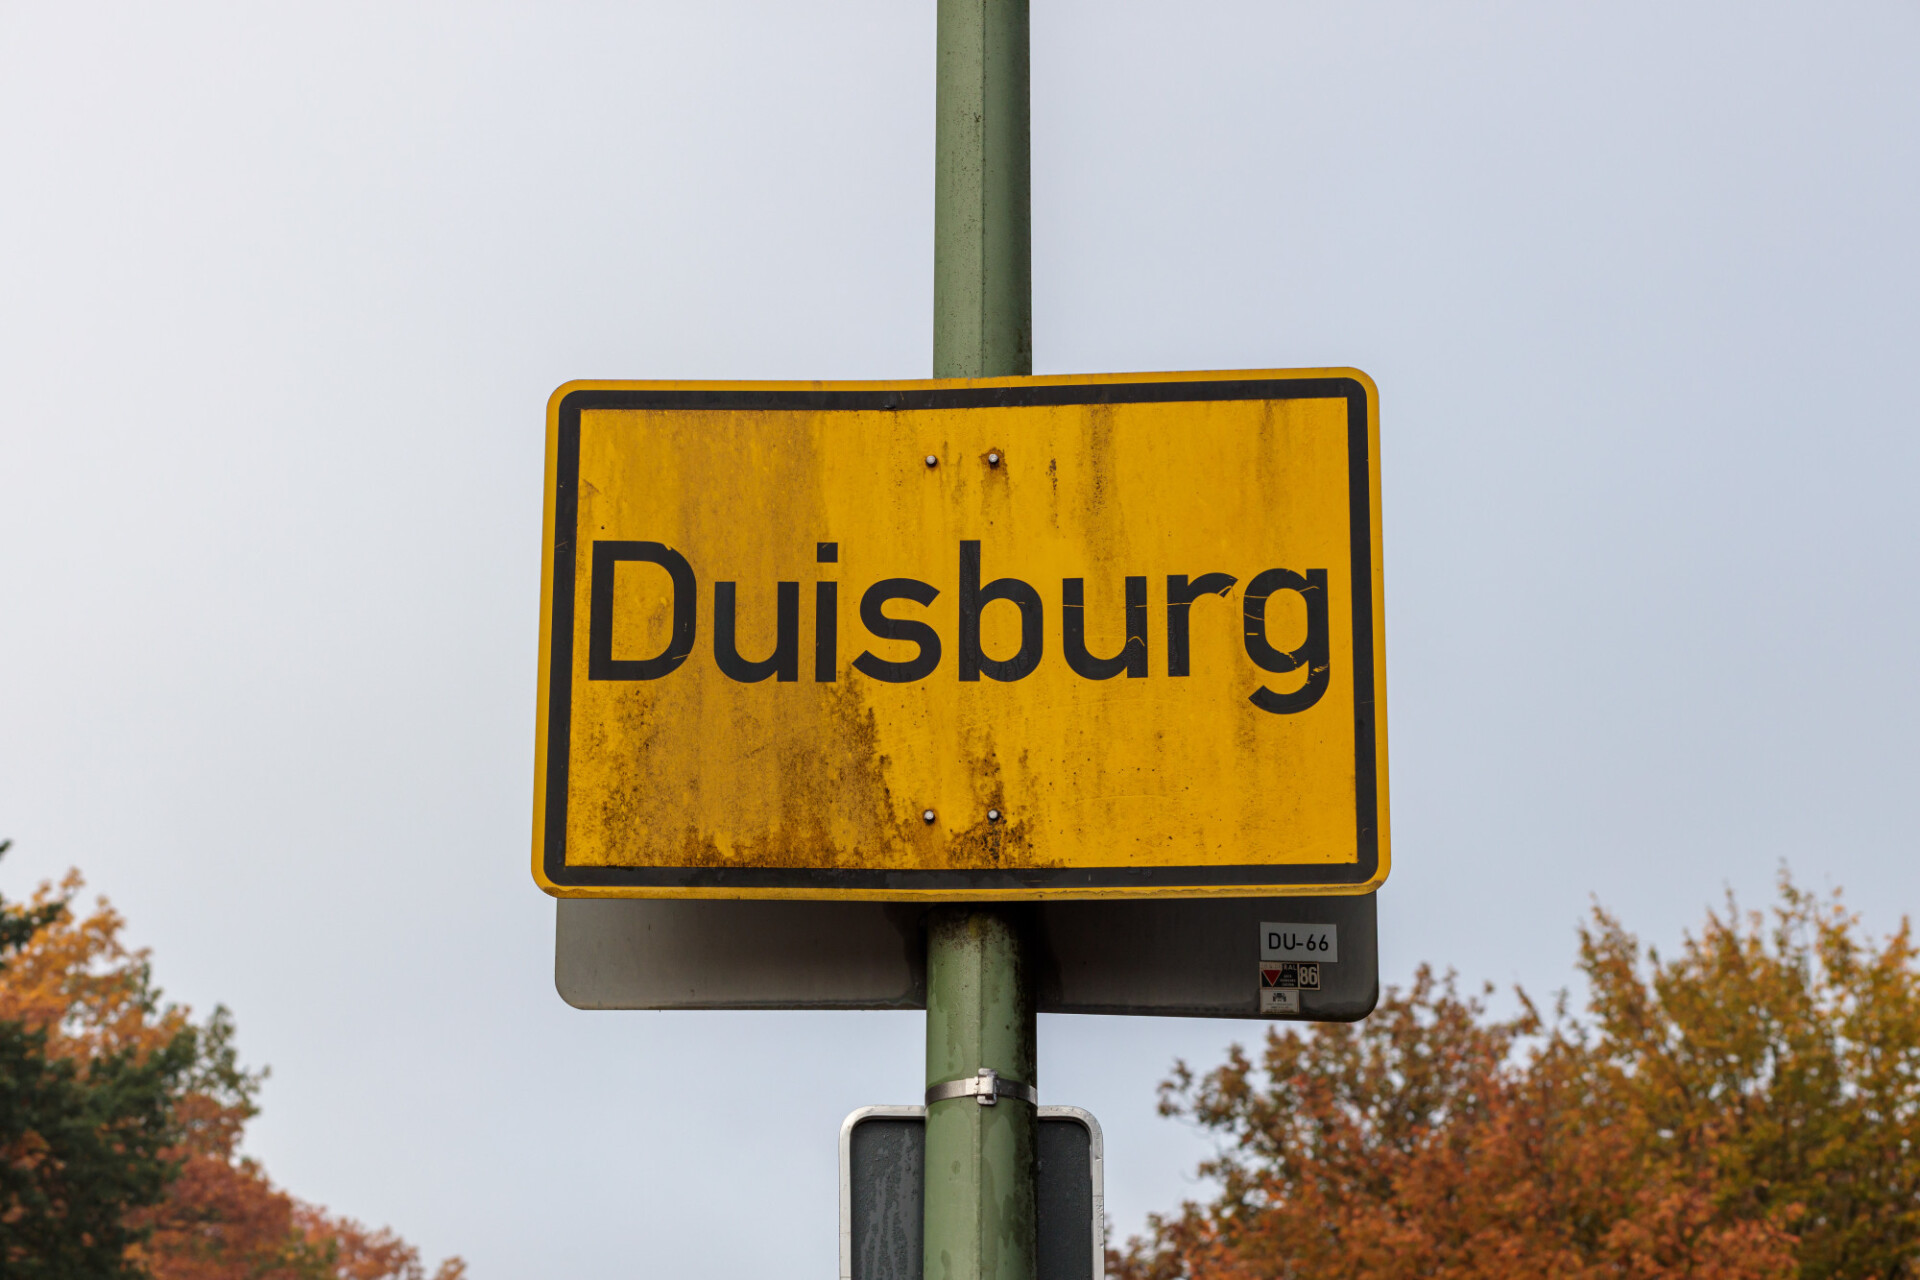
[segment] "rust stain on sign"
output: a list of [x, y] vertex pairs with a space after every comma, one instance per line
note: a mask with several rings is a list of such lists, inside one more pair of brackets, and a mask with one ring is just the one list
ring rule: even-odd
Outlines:
[[872, 384], [569, 384], [550, 405], [535, 878], [560, 895], [953, 898], [1369, 891], [1387, 874], [1385, 737], [1378, 559], [1377, 419], [1372, 383], [1350, 369]]

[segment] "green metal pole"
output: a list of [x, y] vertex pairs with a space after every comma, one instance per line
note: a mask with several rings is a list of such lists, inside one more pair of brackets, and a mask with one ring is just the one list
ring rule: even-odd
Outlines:
[[[1037, 1280], [1035, 1181], [1037, 1154], [1037, 1109], [1026, 1101], [1003, 1095], [989, 1107], [972, 1096], [930, 1103], [925, 1130], [924, 1280]], [[929, 918], [926, 1078], [928, 1086], [975, 1077], [982, 1066], [1011, 1081], [1033, 1085], [1036, 1078], [1036, 1023], [1030, 976], [1017, 923], [1005, 910], [956, 907], [936, 910]]]
[[[933, 133], [933, 377], [984, 378], [1033, 372], [1033, 253], [1029, 212], [1029, 130], [1027, 126], [1027, 0], [939, 0], [939, 64]], [[1039, 1124], [1032, 1103], [1002, 1095], [990, 1108], [969, 1097], [927, 1104], [927, 1189], [925, 1193], [924, 1280], [1038, 1280], [1033, 1191]], [[927, 1088], [993, 1069], [1002, 1078], [1036, 1087], [1033, 988], [1018, 920], [1005, 910], [960, 906], [932, 912], [927, 921]]]
[[[936, 377], [1026, 376], [1032, 372], [1030, 216], [1029, 25], [1027, 0], [938, 0], [933, 370]], [[1003, 1095], [990, 1107], [971, 1095], [930, 1102], [925, 1124], [924, 1280], [1037, 1280], [1036, 1212], [1037, 1114], [1030, 1101]], [[939, 909], [928, 917], [926, 1085], [977, 1078], [983, 1067], [1018, 1085], [1037, 1086], [1034, 991], [1017, 918], [1004, 909], [962, 906]]]
[[1028, 0], [938, 0], [935, 193], [934, 376], [979, 377], [1032, 374], [1030, 206], [1029, 28]]

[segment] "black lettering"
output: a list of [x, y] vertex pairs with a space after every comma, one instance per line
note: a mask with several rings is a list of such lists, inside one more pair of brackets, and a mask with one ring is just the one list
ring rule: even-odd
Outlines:
[[749, 661], [740, 658], [736, 643], [736, 584], [732, 582], [715, 582], [715, 591], [713, 652], [716, 662], [724, 674], [740, 683], [754, 683], [776, 675], [779, 682], [792, 682], [798, 679], [799, 587], [798, 582], [778, 582], [776, 589], [776, 643], [772, 655], [763, 660]]
[[[1249, 583], [1244, 596], [1244, 645], [1249, 658], [1264, 671], [1283, 674], [1306, 666], [1307, 678], [1300, 690], [1279, 695], [1261, 686], [1248, 699], [1263, 710], [1277, 714], [1295, 714], [1311, 708], [1327, 690], [1330, 672], [1328, 625], [1327, 572], [1323, 569], [1308, 570], [1305, 576], [1288, 569], [1274, 568], [1261, 572]], [[1287, 653], [1275, 649], [1266, 638], [1265, 610], [1269, 596], [1280, 591], [1292, 591], [1302, 595], [1308, 614], [1307, 636], [1300, 647]]]
[[1207, 593], [1224, 597], [1236, 582], [1235, 577], [1221, 572], [1210, 572], [1190, 581], [1186, 575], [1169, 575], [1167, 581], [1167, 663], [1169, 676], [1184, 677], [1190, 675], [1190, 648], [1189, 611], [1192, 602]]
[[888, 618], [881, 607], [891, 599], [905, 599], [923, 606], [930, 605], [940, 592], [930, 584], [910, 578], [891, 578], [874, 583], [862, 596], [860, 614], [863, 625], [877, 638], [910, 642], [919, 646], [915, 658], [902, 662], [889, 661], [864, 650], [851, 666], [869, 677], [891, 683], [905, 683], [923, 679], [936, 669], [941, 657], [941, 640], [932, 626], [916, 620]]
[[1145, 678], [1148, 674], [1147, 626], [1147, 587], [1145, 577], [1128, 576], [1125, 580], [1125, 642], [1119, 654], [1110, 658], [1094, 657], [1086, 649], [1084, 619], [1084, 578], [1063, 578], [1063, 648], [1066, 661], [1074, 672], [1087, 679], [1106, 680], [1124, 672], [1129, 678]]
[[[996, 681], [1008, 682], [1022, 679], [1036, 668], [1043, 654], [1044, 622], [1042, 605], [1036, 589], [1020, 579], [1002, 578], [980, 586], [980, 544], [977, 540], [960, 542], [959, 677], [962, 681], [977, 681], [982, 674]], [[1012, 603], [1022, 612], [1021, 645], [1015, 656], [1001, 661], [986, 657], [980, 644], [980, 614], [988, 603], [1002, 600]]]
[[816, 586], [816, 603], [814, 665], [816, 682], [835, 682], [837, 678], [837, 582], [818, 582]]
[[[656, 541], [594, 540], [590, 590], [589, 642], [589, 680], [654, 680], [676, 670], [692, 652], [696, 631], [697, 589], [693, 571], [684, 556]], [[616, 566], [622, 562], [641, 562], [659, 565], [668, 571], [674, 590], [672, 633], [663, 652], [651, 659], [617, 660], [612, 657], [613, 609]]]

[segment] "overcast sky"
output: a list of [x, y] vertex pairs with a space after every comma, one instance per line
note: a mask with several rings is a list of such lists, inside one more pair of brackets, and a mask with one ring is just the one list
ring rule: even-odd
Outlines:
[[[504, 1277], [833, 1275], [837, 1124], [856, 1105], [915, 1100], [919, 1015], [577, 1013], [552, 991], [553, 907], [528, 876], [544, 404], [569, 378], [917, 378], [930, 372], [933, 0], [785, 3], [0, 5], [0, 833], [17, 841], [0, 874], [8, 898], [75, 864], [126, 913], [172, 999], [233, 1007], [246, 1059], [274, 1067], [248, 1146], [286, 1187]], [[1918, 899], [1920, 417], [1920, 11], [1911, 3], [1035, 3], [1033, 30], [1035, 372], [1358, 365], [1381, 387], [1394, 872], [1380, 899], [1384, 972], [1401, 982], [1421, 960], [1542, 991], [1570, 981], [1575, 926], [1594, 896], [1666, 947], [1729, 887], [1758, 905], [1783, 862], [1890, 928]], [[1041, 1024], [1043, 1091], [1104, 1121], [1110, 1205], [1123, 1232], [1187, 1196], [1206, 1142], [1153, 1114], [1154, 1086], [1176, 1055], [1207, 1065], [1254, 1023], [1050, 1017]]]

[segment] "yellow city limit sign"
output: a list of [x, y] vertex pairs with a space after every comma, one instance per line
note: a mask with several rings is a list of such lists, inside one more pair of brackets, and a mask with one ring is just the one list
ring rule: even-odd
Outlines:
[[1376, 389], [1363, 373], [1334, 369], [868, 383], [568, 383], [549, 405], [534, 875], [559, 896], [961, 899], [1370, 892], [1389, 870]]

